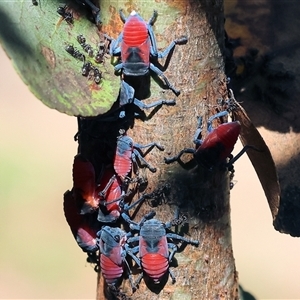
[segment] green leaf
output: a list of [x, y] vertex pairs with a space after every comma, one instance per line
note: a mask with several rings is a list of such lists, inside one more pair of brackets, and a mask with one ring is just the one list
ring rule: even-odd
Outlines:
[[[11, 59], [18, 73], [36, 97], [48, 106], [66, 114], [76, 116], [95, 116], [107, 112], [116, 100], [118, 96], [120, 84], [119, 78], [114, 75], [114, 69], [108, 57], [105, 64], [96, 64], [93, 58], [88, 57], [76, 39], [77, 35], [82, 34], [86, 37], [86, 42], [96, 49], [97, 45], [103, 36], [95, 25], [88, 20], [85, 14], [80, 15], [77, 11], [73, 11], [74, 20], [73, 24], [68, 24], [56, 11], [59, 5], [59, 1], [52, 1], [39, 1], [39, 6], [34, 6], [31, 1], [0, 1], [0, 41], [7, 54]], [[103, 79], [98, 86], [93, 80], [82, 76], [81, 71], [83, 62], [70, 55], [64, 48], [72, 43], [80, 52], [103, 72]]]

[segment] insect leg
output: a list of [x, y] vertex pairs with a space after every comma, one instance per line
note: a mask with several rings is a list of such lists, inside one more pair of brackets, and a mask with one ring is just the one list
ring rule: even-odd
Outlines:
[[164, 151], [164, 147], [160, 145], [155, 142], [151, 142], [153, 143], [149, 143], [145, 145], [137, 144], [139, 143], [134, 143], [134, 148], [140, 148], [138, 149], [145, 148], [150, 148], [157, 147], [159, 150]]
[[112, 56], [119, 56], [121, 55], [121, 51], [120, 47], [118, 47], [119, 44], [123, 38], [123, 33], [120, 33], [120, 34], [117, 38], [116, 40], [112, 40], [111, 42], [110, 51], [109, 49], [109, 54]]
[[214, 119], [223, 117], [228, 115], [229, 114], [228, 111], [222, 111], [210, 117], [207, 122], [207, 128], [208, 132], [212, 132], [213, 131], [212, 122]]
[[169, 54], [174, 49], [176, 45], [183, 45], [187, 43], [188, 39], [188, 38], [184, 36], [184, 37], [177, 39], [171, 42], [169, 46], [164, 50], [162, 52], [158, 52], [157, 55], [158, 58], [163, 58]]
[[140, 197], [140, 198], [130, 205], [126, 204], [124, 206], [124, 212], [127, 212], [138, 204], [145, 200], [147, 198], [148, 194], [145, 194]]
[[[139, 223], [137, 223], [131, 220], [129, 216], [124, 213], [122, 215], [123, 219], [128, 223], [130, 224], [130, 228], [133, 230], [135, 230], [139, 231], [141, 227], [144, 223], [145, 221], [153, 218], [156, 214], [156, 212], [155, 211], [151, 211], [151, 212], [147, 214], [141, 219]], [[138, 241], [138, 238], [140, 237], [132, 237], [127, 240], [131, 242], [135, 241]]]
[[120, 71], [123, 67], [123, 63], [121, 63], [117, 64], [114, 68], [115, 72], [116, 72]]
[[172, 243], [168, 243], [168, 248], [172, 250], [171, 251], [169, 255], [169, 259], [168, 257], [169, 262], [171, 262], [174, 256], [177, 251], [177, 247], [176, 245]]
[[[128, 263], [125, 257], [124, 260], [123, 260], [127, 268], [129, 281], [132, 289], [134, 292], [137, 289], [135, 284], [133, 280], [132, 273], [132, 272]], [[126, 253], [126, 248], [125, 251]]]
[[139, 158], [141, 164], [142, 162], [151, 172], [155, 173], [157, 169], [156, 168], [151, 166], [142, 156], [136, 149], [133, 149], [132, 158], [134, 161], [135, 159], [136, 161], [135, 156]]
[[139, 267], [141, 267], [141, 264], [140, 259], [133, 253], [138, 253], [139, 251], [139, 246], [137, 246], [133, 248], [127, 247], [125, 247], [125, 250], [128, 255], [134, 260]]
[[[139, 252], [139, 250], [138, 246], [132, 248], [128, 247], [130, 246], [126, 244], [125, 247], [125, 249], [129, 251], [133, 254], [135, 254]], [[135, 237], [131, 237], [127, 239], [127, 243], [132, 243], [139, 242], [139, 236], [133, 236]]]
[[181, 157], [184, 153], [189, 153], [194, 154], [196, 150], [193, 148], [186, 148], [182, 150], [181, 150], [178, 155], [177, 155], [173, 157], [166, 158], [165, 156], [164, 160], [166, 164], [168, 164], [172, 163], [176, 161], [179, 161]]
[[195, 246], [198, 246], [199, 245], [199, 241], [198, 240], [194, 240], [186, 238], [176, 234], [172, 233], [167, 233], [166, 236], [168, 238], [174, 239], [185, 242], [189, 244], [191, 244]]
[[134, 99], [135, 89], [123, 80], [121, 81], [120, 94], [120, 106], [122, 106], [129, 103], [133, 103], [137, 106], [142, 109], [148, 109], [157, 106], [165, 104], [166, 105], [174, 105], [176, 104], [175, 100], [169, 100], [171, 101], [163, 100], [159, 100], [150, 104], [146, 105], [141, 101], [135, 98]]
[[120, 17], [121, 21], [125, 24], [127, 19], [124, 14], [123, 11], [123, 9], [120, 9], [119, 12]]
[[252, 149], [259, 152], [263, 152], [262, 151], [258, 149], [254, 146], [250, 145], [245, 145], [241, 151], [235, 156], [229, 160], [229, 161], [226, 165], [227, 168], [230, 168], [233, 164], [235, 162], [249, 149]]
[[167, 78], [160, 69], [153, 65], [153, 63], [150, 63], [150, 69], [156, 74], [161, 77], [162, 77], [162, 78], [169, 89], [173, 91], [176, 96], [179, 96], [180, 95], [180, 91], [176, 89], [171, 84], [168, 80]]
[[176, 281], [176, 279], [175, 275], [171, 269], [169, 267], [169, 271], [168, 269], [170, 275], [172, 279], [172, 283], [173, 285]]
[[176, 101], [174, 100], [159, 100], [154, 102], [150, 104], [146, 104], [139, 100], [135, 98], [134, 97], [133, 103], [137, 106], [142, 109], [147, 109], [158, 106], [163, 105], [175, 105], [176, 103]]
[[[147, 27], [148, 27], [148, 32], [150, 39], [151, 46], [150, 48], [150, 52], [153, 57], [156, 58], [158, 57], [158, 51], [156, 41], [155, 35], [153, 31], [152, 24], [149, 23]], [[152, 19], [151, 17], [150, 21]]]
[[153, 26], [156, 21], [158, 16], [158, 12], [155, 10], [154, 9], [152, 17], [149, 19], [148, 24], [151, 26]]
[[197, 117], [197, 123], [198, 123], [196, 131], [193, 138], [193, 142], [195, 143], [198, 148], [203, 142], [200, 138], [199, 140], [200, 133], [201, 133], [203, 128], [202, 127], [202, 117]]
[[143, 271], [139, 276], [135, 282], [135, 285], [138, 286], [141, 281], [143, 277]]
[[115, 180], [116, 179], [116, 175], [113, 175], [110, 179], [106, 186], [105, 187], [102, 191], [98, 193], [99, 196], [105, 198], [106, 196], [106, 194], [108, 190], [111, 186]]

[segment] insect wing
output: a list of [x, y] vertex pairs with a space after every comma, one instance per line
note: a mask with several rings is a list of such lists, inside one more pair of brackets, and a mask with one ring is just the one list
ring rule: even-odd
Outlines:
[[151, 45], [150, 42], [150, 38], [147, 38], [147, 39], [144, 43], [140, 45], [139, 50], [140, 50], [139, 55], [141, 59], [145, 64], [149, 65], [150, 61], [150, 49]]
[[166, 236], [154, 238], [150, 237], [151, 238], [144, 237], [140, 237], [139, 248], [140, 246], [140, 256], [143, 257], [148, 254], [150, 253], [154, 255], [154, 256], [158, 255], [163, 257], [168, 258], [169, 254], [168, 246]]
[[235, 104], [237, 108], [233, 110], [233, 117], [241, 123], [241, 131], [240, 138], [243, 145], [252, 145], [261, 151], [250, 150], [246, 152], [255, 170], [263, 188], [266, 195], [273, 219], [274, 221], [277, 216], [280, 202], [280, 187], [277, 173], [274, 161], [268, 147], [259, 132], [252, 123], [246, 112], [238, 102], [234, 100]]
[[110, 258], [116, 265], [121, 266], [122, 266], [123, 262], [123, 259], [122, 254], [123, 250], [121, 246], [119, 244], [114, 247], [113, 247], [109, 256]]

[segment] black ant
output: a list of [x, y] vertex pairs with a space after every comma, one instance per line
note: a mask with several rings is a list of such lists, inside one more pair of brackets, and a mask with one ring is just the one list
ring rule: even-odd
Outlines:
[[86, 43], [83, 47], [83, 49], [87, 52], [90, 57], [94, 57], [93, 56], [94, 53], [92, 48], [91, 45], [87, 44]]
[[82, 69], [82, 75], [84, 76], [88, 76], [93, 66], [92, 65], [90, 62], [87, 62], [83, 64]]
[[[109, 45], [112, 39], [109, 36], [105, 35], [104, 36], [105, 40], [100, 42], [98, 45], [98, 50], [95, 56], [95, 62], [98, 63], [104, 63], [104, 59], [105, 55], [109, 53]], [[107, 45], [107, 40], [109, 41]]]
[[59, 6], [57, 9], [57, 13], [62, 16], [65, 21], [70, 24], [71, 23], [73, 23], [73, 15], [72, 13], [67, 11], [67, 5], [63, 5], [65, 6]]
[[65, 47], [65, 50], [71, 55], [75, 58], [84, 62], [85, 62], [85, 57], [80, 51], [75, 48], [74, 47], [73, 45], [69, 45]]
[[77, 40], [79, 43], [81, 45], [86, 43], [86, 38], [81, 34], [77, 36]]
[[101, 82], [102, 77], [102, 73], [97, 67], [93, 66], [92, 66], [94, 81], [97, 85], [98, 84]]
[[88, 44], [86, 44], [86, 40], [84, 36], [81, 34], [77, 36], [77, 40], [85, 51], [86, 52], [87, 52], [90, 57], [93, 57], [94, 52], [93, 51], [92, 46]]
[[32, 0], [32, 4], [35, 6], [38, 6], [38, 1], [34, 0]]

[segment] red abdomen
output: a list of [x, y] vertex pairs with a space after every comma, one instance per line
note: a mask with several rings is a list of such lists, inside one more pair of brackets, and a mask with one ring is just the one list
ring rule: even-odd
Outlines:
[[225, 148], [224, 149], [220, 158], [222, 160], [226, 159], [231, 153], [233, 151], [235, 143], [237, 142], [238, 137], [240, 133], [241, 127], [240, 123], [237, 121], [235, 122], [231, 122], [222, 124], [218, 126], [215, 130], [216, 134]]
[[122, 177], [126, 176], [130, 172], [132, 165], [132, 161], [131, 157], [132, 153], [132, 150], [131, 149], [126, 151], [121, 155], [120, 155], [117, 153], [114, 160], [114, 167], [115, 171], [118, 175]]
[[241, 126], [239, 122], [231, 122], [229, 123], [225, 123], [220, 125], [215, 129], [207, 135], [200, 147], [195, 152], [194, 156], [198, 163], [205, 167], [209, 169], [215, 167], [219, 165], [226, 160], [226, 158], [230, 156], [239, 135]]
[[136, 15], [131, 15], [127, 20], [124, 26], [123, 31], [123, 42], [129, 47], [137, 47], [140, 45], [145, 42], [145, 41], [148, 37], [148, 31], [146, 22], [140, 17]]
[[142, 266], [146, 274], [155, 281], [159, 281], [159, 280], [167, 271], [169, 267], [169, 263], [167, 258], [157, 253], [146, 253], [142, 258]]
[[123, 265], [118, 265], [114, 263], [111, 259], [106, 256], [101, 254], [100, 257], [100, 265], [102, 273], [108, 284], [112, 284], [113, 283], [121, 277], [123, 273]]

